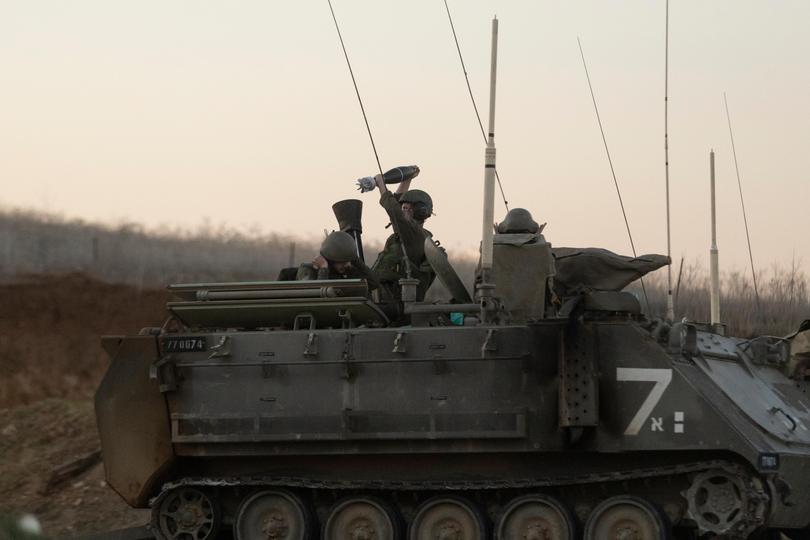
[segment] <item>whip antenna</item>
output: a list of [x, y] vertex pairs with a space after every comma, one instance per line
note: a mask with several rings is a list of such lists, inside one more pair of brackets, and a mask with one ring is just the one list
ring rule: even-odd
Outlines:
[[667, 267], [668, 279], [667, 306], [667, 314], [666, 318], [671, 323], [674, 319], [674, 305], [672, 291], [671, 237], [669, 170], [668, 147], [668, 54], [669, 0], [667, 0], [665, 11], [665, 64], [664, 113], [664, 143], [665, 165], [666, 203], [667, 253], [669, 260]]
[[[327, 0], [334, 23], [347, 64], [362, 113], [377, 164], [380, 176], [384, 175], [378, 154], [363, 104], [356, 81], [337, 20], [334, 11], [331, 0]], [[412, 275], [411, 270], [411, 264], [403, 241], [401, 244], [407, 279], [411, 279]], [[396, 224], [392, 221], [393, 228], [396, 234], [399, 235]]]
[[741, 183], [740, 176], [733, 135], [729, 111], [725, 91], [723, 96], [728, 123], [736, 174], [738, 185], [743, 216], [750, 262], [752, 271], [753, 282], [758, 313], [761, 319], [762, 313], [753, 258], [748, 225]]
[[331, 0], [327, 0], [338, 35], [340, 42], [348, 67], [354, 87], [365, 123], [375, 157], [378, 167], [380, 175], [383, 175], [383, 173], [378, 154], [361, 97], [346, 49], [332, 5]]
[[[578, 36], [577, 40], [591, 95], [599, 127], [614, 183], [618, 197], [630, 243], [634, 258], [637, 257], [636, 249], [634, 243], [624, 205], [617, 178], [607, 143], [606, 138], [597, 105], [582, 47]], [[643, 276], [640, 280], [647, 308], [647, 313], [651, 315], [649, 301], [644, 283]]]
[[[468, 75], [460, 48], [447, 0], [444, 0], [444, 4], [446, 9], [452, 32], [455, 43], [469, 93], [482, 136], [485, 144], [487, 143], [487, 136], [484, 130], [478, 109], [472, 91]], [[507, 202], [499, 175], [497, 169], [495, 169], [495, 175], [502, 198], [507, 211], [509, 210], [508, 202]]]

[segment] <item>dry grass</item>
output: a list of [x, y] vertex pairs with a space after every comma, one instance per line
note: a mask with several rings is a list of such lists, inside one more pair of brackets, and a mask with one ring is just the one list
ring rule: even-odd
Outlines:
[[[759, 297], [758, 303], [750, 271], [731, 270], [721, 274], [721, 319], [727, 326], [727, 334], [748, 338], [758, 335], [772, 335], [783, 336], [795, 331], [803, 320], [810, 319], [810, 279], [801, 268], [800, 261], [793, 261], [790, 267], [772, 265], [769, 269], [756, 272]], [[677, 292], [676, 303], [676, 321], [685, 318], [693, 321], [708, 322], [710, 318], [708, 269], [699, 261], [684, 262], [680, 278], [680, 284], [677, 289], [679, 265], [673, 264], [673, 293]], [[665, 318], [666, 311], [667, 274], [664, 268], [645, 277], [644, 282], [649, 298], [652, 317]], [[468, 289], [472, 291], [476, 262], [469, 259], [455, 259], [450, 254], [453, 264]], [[636, 294], [647, 312], [640, 283], [636, 281], [626, 289]], [[444, 298], [449, 296], [438, 287], [430, 291], [433, 298]]]
[[[757, 270], [758, 299], [750, 271], [731, 270], [721, 273], [720, 288], [721, 320], [727, 325], [729, 334], [745, 337], [765, 334], [770, 335], [785, 335], [795, 330], [801, 321], [810, 318], [810, 284], [807, 276], [800, 267], [797, 260], [788, 268], [776, 265], [767, 270]], [[677, 319], [685, 317], [691, 320], [704, 322], [709, 320], [709, 271], [699, 262], [686, 262], [683, 266], [678, 287], [678, 265], [673, 265], [673, 292], [676, 302], [675, 310]], [[653, 316], [664, 317], [666, 310], [666, 298], [667, 282], [666, 270], [663, 269], [645, 278], [645, 284], [650, 301], [650, 309]], [[640, 287], [635, 284], [629, 288], [642, 298]]]

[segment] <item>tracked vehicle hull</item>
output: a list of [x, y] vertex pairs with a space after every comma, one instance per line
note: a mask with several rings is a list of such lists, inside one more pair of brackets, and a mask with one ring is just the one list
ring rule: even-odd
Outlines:
[[183, 303], [187, 311], [173, 309], [179, 323], [151, 335], [107, 340], [114, 359], [96, 397], [108, 482], [132, 506], [153, 506], [153, 529], [158, 537], [214, 537], [219, 530], [233, 530], [237, 538], [373, 537], [520, 538], [542, 533], [551, 538], [598, 538], [619, 532], [628, 519], [638, 538], [704, 534], [743, 538], [783, 530], [797, 536], [810, 523], [810, 476], [803, 473], [810, 457], [810, 423], [803, 382], [789, 379], [780, 371], [787, 354], [779, 340], [744, 341], [716, 335], [686, 323], [661, 332], [628, 308], [628, 299], [618, 292], [612, 300], [586, 301], [580, 315], [511, 325], [429, 326], [439, 318], [416, 319], [411, 327], [387, 328], [366, 319], [364, 327], [319, 329], [318, 316], [294, 329], [221, 329], [195, 327], [194, 302]]

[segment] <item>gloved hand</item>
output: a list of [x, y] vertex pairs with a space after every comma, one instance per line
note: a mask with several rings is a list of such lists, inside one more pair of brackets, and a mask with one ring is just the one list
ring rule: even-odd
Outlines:
[[317, 270], [328, 267], [328, 262], [323, 256], [319, 254], [314, 258], [312, 262], [312, 266]]

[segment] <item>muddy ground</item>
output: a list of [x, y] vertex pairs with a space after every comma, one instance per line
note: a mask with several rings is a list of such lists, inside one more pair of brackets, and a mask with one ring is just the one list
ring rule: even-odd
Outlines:
[[165, 318], [166, 291], [162, 290], [141, 290], [134, 287], [107, 284], [79, 274], [56, 276], [28, 276], [13, 283], [0, 285], [0, 442], [0, 515], [31, 513], [40, 518], [45, 534], [53, 538], [65, 538], [147, 523], [148, 511], [130, 509], [105, 483], [93, 410], [92, 396], [109, 360], [99, 345], [99, 336], [105, 334], [134, 334], [143, 326], [159, 326]]

